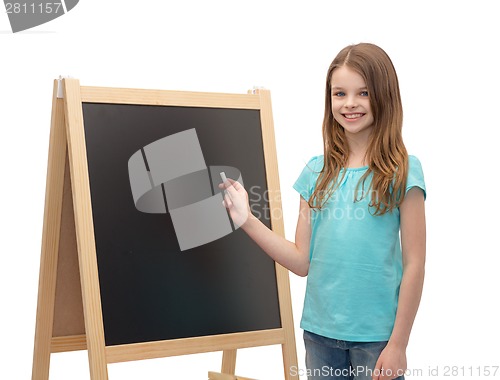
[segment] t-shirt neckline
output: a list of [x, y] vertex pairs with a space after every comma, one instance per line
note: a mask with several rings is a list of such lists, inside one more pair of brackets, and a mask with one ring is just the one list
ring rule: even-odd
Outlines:
[[366, 166], [358, 167], [353, 167], [355, 168], [350, 167], [346, 168], [343, 168], [343, 170], [350, 171], [363, 171], [368, 169], [369, 167], [367, 164]]

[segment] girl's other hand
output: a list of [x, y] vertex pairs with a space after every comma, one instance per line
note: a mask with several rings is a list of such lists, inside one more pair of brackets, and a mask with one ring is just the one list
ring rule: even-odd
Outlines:
[[219, 184], [219, 189], [225, 189], [223, 205], [227, 208], [236, 227], [242, 227], [251, 213], [248, 198], [248, 193], [240, 183], [228, 178], [226, 182]]
[[390, 341], [381, 353], [377, 361], [374, 371], [373, 380], [387, 380], [394, 379], [400, 376], [403, 376], [407, 368], [406, 350], [393, 345]]

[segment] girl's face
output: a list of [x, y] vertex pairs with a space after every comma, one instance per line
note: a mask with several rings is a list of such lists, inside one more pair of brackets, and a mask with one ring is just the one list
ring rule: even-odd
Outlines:
[[370, 134], [373, 127], [374, 120], [370, 105], [368, 90], [365, 82], [360, 74], [344, 65], [334, 70], [331, 77], [332, 114], [335, 119], [345, 130], [346, 135], [353, 134], [351, 135]]

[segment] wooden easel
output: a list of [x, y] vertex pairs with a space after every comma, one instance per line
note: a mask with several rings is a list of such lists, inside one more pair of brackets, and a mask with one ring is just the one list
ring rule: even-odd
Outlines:
[[[77, 79], [61, 79], [54, 82], [52, 113], [40, 269], [32, 380], [48, 380], [51, 353], [88, 349], [90, 376], [92, 380], [108, 380], [107, 364], [111, 363], [214, 351], [223, 351], [221, 373], [209, 372], [209, 378], [215, 380], [236, 380], [245, 378], [235, 376], [236, 354], [238, 348], [282, 344], [284, 375], [285, 380], [298, 380], [298, 376], [291, 376], [289, 369], [297, 363], [288, 274], [287, 270], [276, 263], [276, 271], [282, 327], [276, 329], [113, 346], [106, 346], [105, 341], [88, 172], [82, 108], [82, 101], [93, 102], [130, 103], [132, 99], [140, 99], [141, 104], [190, 106], [200, 104], [200, 98], [206, 107], [221, 107], [238, 101], [245, 107], [260, 109], [262, 124], [266, 123], [267, 127], [263, 132], [264, 148], [267, 155], [272, 158], [265, 166], [272, 189], [279, 189], [273, 126], [269, 91], [262, 90], [257, 94], [244, 95], [185, 93], [165, 91], [131, 90], [81, 87]], [[270, 199], [271, 208], [282, 207], [277, 191]], [[284, 226], [280, 219], [273, 223], [273, 231], [284, 235]]]
[[223, 374], [211, 372], [209, 372], [209, 380], [256, 380], [254, 379], [246, 378], [238, 376]]

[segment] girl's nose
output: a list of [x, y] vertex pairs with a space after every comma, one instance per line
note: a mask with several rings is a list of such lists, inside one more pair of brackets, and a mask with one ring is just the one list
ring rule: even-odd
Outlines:
[[348, 96], [345, 98], [345, 102], [344, 106], [347, 108], [355, 108], [357, 105], [356, 98], [352, 96]]

